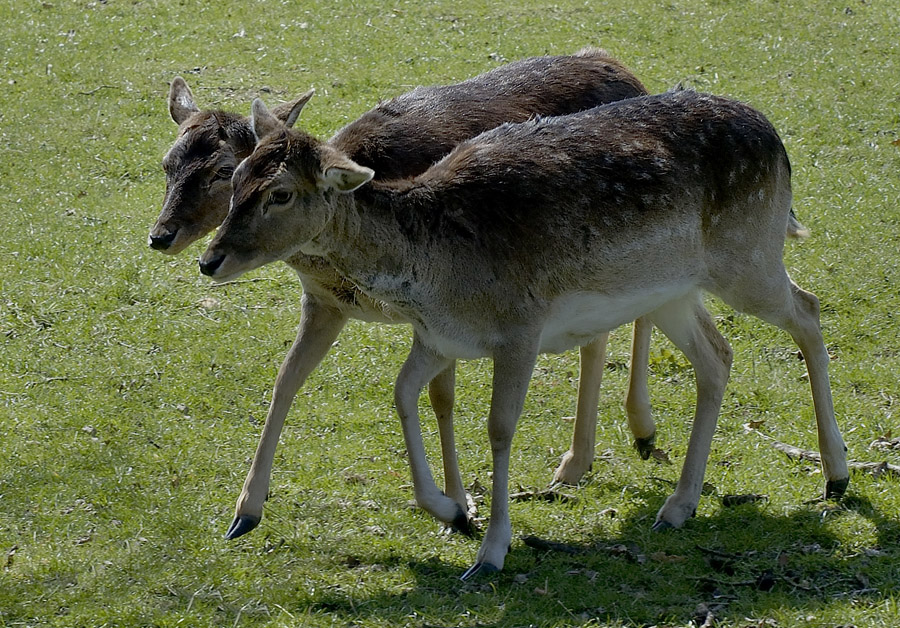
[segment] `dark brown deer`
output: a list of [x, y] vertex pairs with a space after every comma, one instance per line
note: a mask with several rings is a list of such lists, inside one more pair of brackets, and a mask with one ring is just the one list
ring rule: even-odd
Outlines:
[[258, 99], [252, 106], [254, 131], [263, 140], [234, 174], [232, 207], [227, 218], [199, 262], [203, 274], [226, 281], [269, 261], [301, 252], [324, 257], [362, 292], [412, 323], [415, 342], [397, 380], [395, 396], [411, 464], [417, 503], [441, 521], [452, 521], [460, 506], [435, 487], [424, 452], [416, 403], [423, 386], [459, 358], [491, 357], [495, 368], [488, 429], [493, 459], [491, 520], [473, 566], [464, 576], [501, 569], [512, 538], [507, 499], [511, 442], [537, 355], [584, 344], [635, 317], [647, 316], [686, 354], [696, 372], [697, 398], [693, 427], [680, 480], [658, 514], [654, 528], [680, 527], [698, 506], [705, 468], [732, 361], [732, 351], [701, 302], [704, 291], [789, 332], [803, 353], [812, 388], [827, 496], [841, 496], [849, 480], [845, 447], [834, 416], [828, 373], [828, 356], [819, 328], [819, 300], [790, 280], [782, 260], [785, 235], [792, 223], [790, 163], [778, 133], [760, 113], [739, 102], [685, 90], [621, 101], [576, 114], [501, 126], [457, 146], [450, 154], [413, 180], [382, 182], [335, 147], [281, 124]]
[[[647, 93], [640, 81], [620, 63], [601, 50], [589, 48], [570, 56], [538, 57], [514, 62], [455, 85], [419, 88], [380, 105], [340, 130], [328, 143], [352, 158], [377, 170], [381, 179], [418, 175], [463, 140], [508, 121], [523, 121], [536, 114], [552, 115], [582, 110], [596, 105]], [[162, 212], [148, 239], [151, 247], [173, 255], [219, 225], [226, 215], [231, 194], [230, 177], [238, 163], [252, 151], [256, 140], [247, 118], [220, 111], [200, 111], [186, 82], [177, 77], [170, 86], [169, 113], [179, 126], [179, 137], [163, 161], [168, 182]], [[297, 336], [277, 376], [272, 401], [254, 460], [237, 502], [235, 517], [226, 536], [233, 539], [253, 529], [260, 520], [269, 484], [275, 449], [290, 405], [301, 385], [322, 359], [349, 318], [392, 323], [404, 320], [360, 292], [320, 256], [297, 253], [286, 261], [299, 274], [303, 289], [301, 320]], [[553, 482], [576, 484], [593, 461], [599, 388], [605, 359], [606, 335], [581, 347], [581, 369], [573, 440], [554, 475]], [[444, 463], [445, 491], [461, 506], [453, 525], [468, 531], [468, 500], [457, 465], [452, 416], [455, 370], [450, 368], [436, 377], [429, 389], [438, 424]], [[629, 424], [641, 456], [646, 459], [652, 450], [655, 434], [646, 382], [651, 324], [639, 320], [635, 324], [631, 378], [625, 403]], [[311, 91], [292, 103], [275, 108], [272, 112], [289, 126], [295, 122]]]

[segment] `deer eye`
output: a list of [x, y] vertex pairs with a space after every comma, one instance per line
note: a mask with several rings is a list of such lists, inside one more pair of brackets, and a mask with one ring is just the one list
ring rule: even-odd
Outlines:
[[269, 199], [269, 205], [285, 205], [291, 200], [293, 195], [291, 191], [285, 190], [275, 190], [270, 194]]
[[227, 166], [221, 168], [214, 172], [213, 177], [213, 181], [226, 180], [230, 180], [234, 172], [234, 168]]

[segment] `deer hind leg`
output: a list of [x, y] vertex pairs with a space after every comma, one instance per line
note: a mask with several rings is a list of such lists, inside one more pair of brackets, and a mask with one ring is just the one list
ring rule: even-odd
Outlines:
[[225, 535], [225, 539], [234, 539], [253, 530], [261, 520], [263, 505], [267, 497], [276, 448], [288, 412], [296, 394], [309, 375], [323, 359], [347, 321], [346, 316], [317, 302], [314, 298], [303, 295], [301, 319], [296, 338], [279, 370], [273, 391], [272, 398], [258, 446], [237, 502], [233, 521]]
[[846, 460], [846, 448], [835, 418], [828, 369], [829, 358], [820, 329], [819, 302], [815, 295], [802, 289], [791, 281], [782, 267], [778, 276], [779, 284], [774, 287], [768, 285], [750, 295], [742, 294], [739, 299], [726, 299], [738, 309], [750, 313], [787, 331], [799, 347], [806, 363], [813, 399], [823, 471], [826, 481], [825, 498], [838, 498], [842, 496], [849, 482], [849, 472]]
[[461, 576], [465, 580], [480, 572], [485, 573], [501, 570], [512, 539], [509, 511], [508, 486], [511, 445], [517, 422], [522, 411], [527, 390], [537, 356], [537, 337], [534, 343], [515, 344], [494, 352], [493, 386], [490, 412], [488, 419], [488, 430], [491, 444], [493, 468], [491, 503], [491, 518], [478, 552], [475, 564]]
[[472, 534], [472, 525], [465, 505], [446, 495], [436, 485], [428, 463], [422, 438], [418, 409], [419, 394], [425, 385], [440, 375], [446, 379], [445, 371], [453, 367], [453, 361], [435, 354], [423, 345], [416, 334], [410, 353], [399, 374], [395, 388], [395, 401], [402, 428], [412, 475], [415, 497], [418, 505], [439, 520], [449, 524], [455, 529], [466, 534]]
[[818, 439], [826, 481], [825, 498], [838, 498], [843, 495], [849, 482], [849, 472], [846, 459], [847, 448], [843, 441], [835, 416], [828, 371], [829, 358], [820, 329], [819, 302], [816, 296], [803, 290], [791, 281], [791, 294], [797, 315], [788, 329], [804, 356], [808, 371], [812, 392], [817, 425]]
[[465, 490], [460, 473], [455, 442], [453, 409], [455, 389], [455, 361], [435, 377], [428, 384], [430, 401], [437, 420], [441, 447], [444, 475], [444, 493], [454, 500], [472, 518], [475, 513], [474, 503]]
[[[569, 451], [564, 455], [553, 477], [553, 484], [576, 484], [590, 468], [594, 457], [599, 394], [605, 362], [608, 334], [604, 334], [581, 348], [581, 365], [576, 416], [572, 444]], [[656, 433], [655, 423], [652, 419], [647, 380], [652, 323], [646, 316], [634, 320], [632, 342], [632, 355], [628, 388], [625, 404], [629, 428], [634, 438], [634, 446], [643, 460], [648, 460], [654, 448]]]
[[580, 367], [576, 416], [571, 447], [564, 455], [553, 477], [552, 484], [577, 484], [583, 475], [590, 469], [594, 456], [599, 397], [599, 393], [605, 362], [608, 334], [604, 333], [580, 349]]
[[687, 518], [695, 513], [701, 494], [704, 474], [731, 365], [732, 353], [730, 346], [717, 330], [710, 315], [702, 303], [700, 293], [692, 293], [682, 298], [669, 303], [650, 315], [653, 321], [688, 358], [695, 371], [697, 391], [697, 401], [691, 434], [683, 468], [675, 491], [666, 501], [658, 513], [654, 526], [655, 530], [681, 526]]
[[640, 317], [634, 321], [632, 339], [632, 353], [628, 389], [625, 402], [628, 424], [634, 438], [634, 446], [643, 460], [648, 460], [653, 451], [656, 437], [656, 426], [651, 414], [651, 406], [647, 382], [651, 334], [653, 325], [648, 317]]

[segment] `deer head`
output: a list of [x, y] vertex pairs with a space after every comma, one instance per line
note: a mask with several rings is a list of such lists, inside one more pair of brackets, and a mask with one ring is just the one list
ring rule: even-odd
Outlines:
[[[220, 225], [227, 214], [232, 191], [231, 178], [238, 163], [249, 155], [257, 141], [247, 118], [222, 111], [201, 111], [195, 102], [193, 94], [184, 79], [176, 77], [171, 84], [168, 99], [169, 114], [179, 126], [178, 138], [162, 161], [166, 176], [166, 191], [162, 210], [156, 223], [150, 231], [148, 242], [151, 247], [167, 254], [177, 254], [193, 242]], [[290, 126], [296, 121], [303, 107], [314, 94], [312, 90], [294, 101], [275, 108], [273, 115], [283, 124]]]
[[251, 125], [258, 142], [256, 149], [236, 170], [232, 180], [234, 190], [230, 211], [221, 228], [200, 260], [201, 272], [220, 280], [230, 279], [269, 262], [287, 257], [311, 243], [325, 228], [334, 215], [334, 194], [350, 193], [373, 178], [375, 171], [358, 165], [340, 151], [301, 131], [291, 129], [268, 110], [260, 99], [255, 99], [252, 106]]

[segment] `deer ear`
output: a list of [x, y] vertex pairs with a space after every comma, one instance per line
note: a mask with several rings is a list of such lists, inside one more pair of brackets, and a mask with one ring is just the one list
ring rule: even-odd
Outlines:
[[360, 165], [348, 159], [346, 159], [324, 168], [323, 177], [323, 183], [326, 188], [346, 193], [351, 192], [371, 180], [374, 176], [374, 170]]
[[284, 128], [284, 124], [269, 111], [261, 100], [258, 98], [253, 101], [251, 109], [251, 126], [258, 141], [270, 134]]
[[190, 88], [182, 77], [176, 76], [173, 80], [170, 87], [168, 99], [170, 115], [175, 122], [180, 125], [194, 113], [199, 111]]
[[371, 180], [374, 176], [374, 171], [353, 161], [341, 151], [325, 143], [318, 146], [320, 174], [319, 185], [323, 190], [334, 190], [340, 192], [351, 192]]
[[316, 92], [313, 88], [294, 101], [276, 106], [272, 109], [273, 115], [283, 122], [288, 127], [293, 127], [303, 108]]

